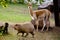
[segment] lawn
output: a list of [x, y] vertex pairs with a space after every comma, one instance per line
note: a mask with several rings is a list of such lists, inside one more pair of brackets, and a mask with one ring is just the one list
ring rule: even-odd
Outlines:
[[[27, 5], [17, 4], [9, 4], [7, 8], [2, 8], [4, 7], [0, 6], [0, 22], [10, 22], [15, 23], [13, 22], [17, 23], [24, 22], [32, 20], [31, 19], [29, 12], [28, 7]], [[10, 30], [8, 32], [10, 33], [7, 35], [2, 35], [0, 32], [0, 40], [60, 40], [60, 32], [56, 29], [55, 31], [55, 29], [48, 32], [42, 32], [44, 33], [40, 32], [36, 32], [35, 34], [35, 38], [30, 38], [32, 37], [29, 33], [28, 37], [24, 38], [26, 37], [21, 37], [21, 34], [17, 35], [16, 36], [17, 31], [12, 28], [12, 26], [9, 26], [8, 30]], [[60, 31], [60, 28], [58, 28], [59, 29]], [[58, 31], [58, 32], [57, 33], [57, 31]]]
[[21, 22], [30, 21], [31, 18], [29, 14], [28, 7], [27, 5], [17, 4], [11, 4], [10, 6], [9, 4], [7, 8], [2, 8], [0, 5], [0, 21], [7, 22], [5, 21], [14, 22]]

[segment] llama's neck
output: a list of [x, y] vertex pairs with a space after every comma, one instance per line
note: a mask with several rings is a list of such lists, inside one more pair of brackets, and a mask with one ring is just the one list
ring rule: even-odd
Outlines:
[[31, 15], [32, 20], [37, 19], [36, 14], [35, 15], [32, 9], [32, 6], [29, 6], [29, 10]]
[[32, 6], [28, 6], [31, 16], [33, 16], [33, 13]]

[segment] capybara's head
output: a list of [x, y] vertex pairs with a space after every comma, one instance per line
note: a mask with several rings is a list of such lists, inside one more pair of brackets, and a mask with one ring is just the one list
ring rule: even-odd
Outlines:
[[19, 30], [21, 27], [21, 25], [19, 24], [15, 24], [14, 27], [15, 30]]

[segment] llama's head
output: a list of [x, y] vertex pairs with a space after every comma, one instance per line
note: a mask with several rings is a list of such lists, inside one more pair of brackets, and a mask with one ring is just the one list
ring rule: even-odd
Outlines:
[[32, 6], [32, 3], [30, 2], [28, 2], [28, 6]]

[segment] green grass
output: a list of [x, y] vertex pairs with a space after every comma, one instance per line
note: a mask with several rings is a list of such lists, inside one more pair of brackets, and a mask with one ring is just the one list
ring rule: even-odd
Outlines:
[[29, 14], [28, 7], [25, 5], [19, 4], [21, 5], [17, 4], [18, 5], [14, 4], [14, 6], [12, 3], [10, 6], [9, 4], [7, 8], [2, 8], [0, 5], [0, 21], [4, 21], [5, 23], [5, 21], [16, 22], [21, 22], [30, 21], [31, 18]]
[[[29, 12], [28, 7], [27, 5], [17, 4], [9, 4], [7, 8], [2, 8], [2, 6], [0, 6], [0, 21], [4, 22], [8, 22], [6, 21], [11, 22], [24, 22], [32, 20], [31, 19]], [[20, 40], [18, 39], [23, 40], [60, 40], [60, 32], [54, 32], [56, 31], [52, 32], [54, 31], [49, 32], [45, 32], [41, 33], [42, 32], [36, 32], [35, 34], [35, 38], [31, 38], [31, 37], [30, 33], [29, 36], [25, 38], [21, 37], [21, 34], [20, 36], [16, 35], [17, 31], [15, 31], [10, 25], [8, 28], [9, 32], [8, 30], [9, 34], [7, 35], [2, 35], [2, 33], [0, 33], [0, 40]], [[36, 8], [35, 6], [34, 8]]]

